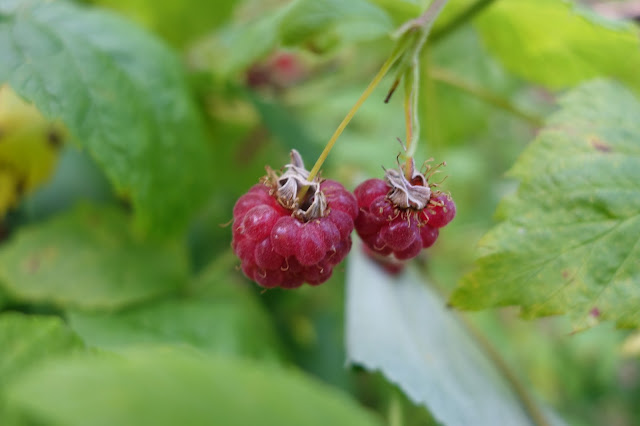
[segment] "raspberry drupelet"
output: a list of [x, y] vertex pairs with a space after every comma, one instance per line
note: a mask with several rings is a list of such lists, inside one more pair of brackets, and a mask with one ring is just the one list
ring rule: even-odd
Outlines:
[[432, 246], [438, 237], [440, 229], [453, 220], [456, 212], [455, 202], [449, 196], [439, 191], [434, 191], [423, 174], [415, 170], [412, 163], [411, 179], [407, 179], [402, 170], [388, 170], [384, 179], [369, 179], [358, 186], [354, 191], [358, 204], [359, 212], [355, 222], [356, 231], [372, 254], [379, 256], [392, 256], [396, 260], [404, 261], [415, 257], [424, 249]]
[[[266, 288], [280, 287], [289, 289], [299, 287], [305, 282], [311, 285], [318, 285], [329, 279], [335, 266], [345, 258], [352, 245], [351, 234], [358, 211], [356, 198], [336, 181], [314, 179], [313, 183], [306, 180], [309, 176], [297, 151], [293, 150], [291, 154], [291, 163], [285, 166], [285, 172], [280, 176], [268, 168], [268, 174], [260, 184], [255, 185], [236, 202], [233, 211], [233, 231], [232, 248], [241, 261], [241, 268], [246, 276]], [[309, 187], [300, 201], [299, 196], [305, 186]]]

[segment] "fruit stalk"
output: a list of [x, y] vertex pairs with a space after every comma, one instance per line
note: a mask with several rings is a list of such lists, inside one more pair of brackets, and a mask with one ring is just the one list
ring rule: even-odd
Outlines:
[[[407, 58], [407, 51], [409, 56], [405, 64], [412, 64], [408, 67], [404, 66], [401, 73], [407, 70], [413, 71], [413, 68], [417, 65], [418, 57], [427, 38], [433, 23], [448, 0], [434, 0], [422, 15], [405, 23], [395, 32], [394, 37], [398, 40], [391, 55], [384, 63], [376, 75], [342, 121], [330, 139], [311, 170], [307, 181], [312, 182], [317, 175], [337, 140], [358, 110], [378, 85], [396, 61], [402, 57]], [[298, 200], [303, 201], [309, 186], [300, 189]], [[414, 37], [417, 33], [418, 37]]]

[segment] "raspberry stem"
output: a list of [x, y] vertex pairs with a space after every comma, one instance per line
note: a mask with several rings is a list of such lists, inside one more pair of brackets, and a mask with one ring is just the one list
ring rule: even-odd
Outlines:
[[[433, 23], [448, 0], [434, 0], [422, 15], [405, 23], [395, 32], [394, 37], [398, 40], [392, 53], [383, 65], [342, 121], [330, 139], [311, 170], [307, 181], [312, 182], [315, 178], [335, 143], [355, 114], [372, 93], [396, 61], [404, 56], [399, 75], [406, 73], [411, 73], [411, 84], [416, 87], [411, 89], [414, 94], [412, 98], [412, 115], [416, 114], [415, 107], [417, 103], [417, 82], [419, 75], [419, 55], [425, 43]], [[298, 193], [297, 202], [302, 202], [310, 186], [306, 185]], [[385, 101], [386, 102], [395, 88], [395, 83]], [[413, 156], [408, 148], [408, 156]], [[417, 136], [413, 135], [412, 140]]]
[[416, 61], [410, 69], [406, 72], [404, 77], [405, 81], [405, 97], [404, 102], [406, 133], [407, 137], [406, 146], [405, 175], [409, 181], [413, 176], [413, 156], [416, 150], [420, 132], [420, 124], [418, 114], [419, 72], [419, 63]]
[[381, 68], [351, 109], [344, 118], [328, 142], [326, 146], [311, 170], [309, 176], [309, 182], [314, 179], [335, 143], [355, 114], [358, 110], [379, 84], [383, 78], [400, 55], [400, 52], [394, 52], [383, 64]]

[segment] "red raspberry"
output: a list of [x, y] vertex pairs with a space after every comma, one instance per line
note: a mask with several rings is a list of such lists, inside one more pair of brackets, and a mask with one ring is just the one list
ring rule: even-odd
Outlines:
[[[389, 197], [392, 187], [382, 179], [369, 179], [358, 186], [354, 192], [358, 202], [359, 212], [355, 222], [356, 231], [366, 245], [365, 252], [374, 253], [378, 256], [370, 256], [379, 260], [379, 256], [387, 256], [392, 254], [398, 260], [408, 260], [418, 255], [422, 249], [432, 246], [435, 242], [439, 233], [438, 229], [448, 224], [454, 217], [456, 212], [455, 203], [448, 195], [441, 193], [433, 194], [426, 190], [426, 194], [431, 194], [425, 207], [421, 209], [411, 208], [403, 208], [395, 205]], [[395, 263], [392, 268], [397, 272]], [[419, 185], [421, 180], [417, 179]]]
[[318, 285], [329, 279], [335, 266], [344, 259], [351, 247], [351, 234], [357, 214], [357, 203], [355, 197], [336, 181], [326, 180], [319, 185], [319, 189], [326, 199], [325, 216], [306, 220], [295, 216], [293, 210], [285, 208], [279, 203], [274, 190], [266, 184], [257, 184], [238, 200], [233, 210], [233, 232], [232, 247], [235, 253], [241, 260], [241, 268], [246, 276], [265, 288], [280, 287], [289, 289], [299, 287], [305, 282], [311, 285]]

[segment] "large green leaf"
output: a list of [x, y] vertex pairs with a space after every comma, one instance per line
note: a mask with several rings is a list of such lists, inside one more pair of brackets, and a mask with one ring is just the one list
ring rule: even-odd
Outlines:
[[530, 425], [530, 420], [507, 383], [453, 312], [447, 309], [443, 300], [412, 270], [396, 277], [387, 274], [363, 254], [360, 246], [356, 245], [349, 256], [347, 276], [346, 337], [349, 362], [373, 371], [378, 370], [392, 382], [397, 384], [413, 402], [428, 407], [435, 419], [448, 426], [463, 425]]
[[248, 289], [230, 281], [224, 272], [214, 269], [209, 269], [199, 278], [196, 285], [201, 288], [207, 286], [207, 292], [198, 298], [194, 297], [168, 300], [151, 303], [115, 313], [97, 313], [73, 312], [69, 314], [70, 325], [89, 345], [114, 350], [142, 344], [181, 344], [197, 348], [203, 351], [263, 358], [275, 358], [280, 349], [270, 318]]
[[10, 380], [42, 360], [52, 357], [69, 353], [80, 350], [84, 347], [81, 341], [63, 322], [60, 318], [30, 315], [15, 313], [2, 313], [0, 319], [0, 388], [6, 385]]
[[586, 79], [602, 76], [615, 78], [640, 91], [640, 41], [637, 28], [632, 23], [612, 22], [581, 9], [564, 0], [502, 0], [494, 3], [476, 19], [477, 26], [490, 52], [496, 55], [509, 70], [526, 79], [553, 88], [564, 88]]
[[0, 82], [8, 81], [15, 91], [34, 103], [46, 116], [62, 119], [78, 142], [86, 148], [102, 168], [119, 193], [130, 198], [136, 210], [138, 224], [157, 233], [180, 230], [194, 211], [207, 196], [211, 186], [210, 157], [202, 123], [194, 103], [189, 94], [179, 61], [162, 43], [130, 24], [108, 13], [85, 9], [62, 1], [34, 2], [17, 4], [3, 3], [0, 12]]
[[138, 302], [173, 291], [185, 282], [188, 276], [188, 267], [184, 250], [180, 245], [141, 240], [132, 230], [125, 215], [118, 210], [83, 205], [67, 213], [40, 224], [35, 224], [21, 229], [0, 249], [0, 283], [15, 299], [36, 303], [50, 303], [64, 307], [76, 307], [90, 309], [112, 309]]
[[620, 86], [602, 81], [597, 81], [585, 85], [562, 98], [560, 111], [553, 115], [544, 129], [516, 163], [509, 174], [521, 181], [517, 193], [504, 200], [498, 211], [501, 222], [481, 240], [481, 256], [477, 263], [477, 269], [464, 279], [452, 298], [452, 304], [465, 309], [481, 309], [495, 306], [520, 305], [524, 316], [530, 318], [547, 315], [569, 313], [576, 329], [587, 327], [601, 320], [612, 320], [622, 327], [640, 326], [640, 202], [640, 102]]
[[359, 407], [345, 394], [318, 383], [299, 373], [269, 365], [215, 357], [195, 356], [173, 350], [161, 349], [136, 349], [117, 356], [89, 356], [62, 361], [34, 370], [7, 391], [9, 404], [49, 424], [110, 426], [145, 425], [242, 425], [307, 426], [346, 425], [353, 426], [382, 424], [374, 416]]

